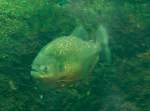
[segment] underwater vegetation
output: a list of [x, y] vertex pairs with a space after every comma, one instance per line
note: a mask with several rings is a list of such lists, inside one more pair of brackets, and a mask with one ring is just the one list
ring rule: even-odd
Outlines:
[[[125, 0], [127, 1], [116, 0], [51, 0], [0, 0], [0, 101], [0, 111], [78, 111], [149, 111], [150, 107], [150, 97], [149, 92], [150, 78], [149, 74], [150, 70], [150, 34], [149, 30], [150, 25], [149, 0]], [[62, 38], [65, 36], [72, 37], [72, 33], [75, 27], [82, 25], [88, 34], [82, 32], [81, 36], [77, 34], [73, 43], [83, 43], [95, 45], [95, 41], [96, 34], [102, 35], [98, 37], [109, 36], [108, 40], [104, 37], [96, 41], [106, 41], [107, 47], [101, 48], [101, 51], [97, 53], [97, 49], [92, 50], [92, 48], [88, 51], [86, 45], [79, 46], [76, 50], [82, 49], [81, 53], [76, 53], [71, 47], [67, 48], [73, 51], [68, 53], [79, 55], [77, 56], [72, 55], [69, 61], [73, 68], [73, 71], [77, 71], [82, 75], [83, 71], [79, 71], [80, 65], [84, 59], [72, 60], [75, 57], [84, 57], [89, 55], [90, 59], [87, 60], [88, 64], [94, 66], [90, 72], [88, 79], [84, 79], [81, 81], [72, 82], [69, 86], [57, 87], [50, 86], [48, 90], [41, 89], [37, 83], [35, 78], [31, 73], [35, 58], [38, 58], [39, 54], [43, 54], [44, 48], [50, 45], [50, 49], [52, 49], [51, 54], [57, 52], [54, 57], [58, 56], [58, 52], [65, 49], [61, 48], [58, 51], [58, 46], [55, 42], [65, 43], [69, 38]], [[98, 29], [99, 25], [103, 25], [107, 33], [96, 33]], [[86, 66], [85, 70], [85, 74], [91, 69], [90, 66]], [[66, 60], [62, 59], [61, 65], [64, 67], [66, 64]], [[45, 62], [50, 62], [44, 57], [40, 63]], [[55, 61], [51, 58], [50, 63], [56, 63], [60, 60]], [[61, 56], [61, 58], [70, 56], [71, 55], [65, 52], [66, 56]], [[95, 60], [96, 56], [100, 57], [95, 62], [91, 59]], [[72, 71], [69, 67], [65, 71]], [[110, 54], [109, 50], [111, 50], [111, 62], [110, 59]], [[107, 64], [106, 60], [110, 61], [110, 64]], [[59, 70], [49, 70], [54, 72]], [[90, 41], [94, 39], [94, 43]], [[96, 52], [96, 55], [91, 55]]]

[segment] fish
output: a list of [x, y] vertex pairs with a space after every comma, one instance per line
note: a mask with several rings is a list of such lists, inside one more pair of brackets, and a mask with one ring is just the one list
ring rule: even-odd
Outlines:
[[[86, 39], [89, 38], [88, 35], [87, 31], [82, 27], [84, 26], [80, 26], [76, 28], [75, 29], [70, 35], [66, 36], [62, 36], [55, 39], [42, 48], [33, 61], [31, 71], [31, 76], [35, 79], [39, 81], [41, 81], [47, 84], [55, 83], [60, 82], [67, 83], [84, 78], [88, 76], [91, 71], [92, 71], [99, 59], [99, 54], [101, 51], [101, 49], [107, 50], [104, 52], [108, 53], [108, 40], [105, 29], [101, 26], [98, 28], [95, 40], [90, 40]], [[105, 54], [109, 56], [111, 54]]]

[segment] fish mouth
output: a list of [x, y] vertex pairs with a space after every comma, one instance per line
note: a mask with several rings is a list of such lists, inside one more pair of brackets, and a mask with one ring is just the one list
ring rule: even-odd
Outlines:
[[40, 78], [40, 71], [34, 68], [32, 68], [31, 71], [31, 76], [33, 76], [35, 78]]
[[35, 72], [38, 72], [38, 70], [34, 68], [30, 69]]
[[52, 77], [48, 74], [37, 69], [33, 68], [31, 70], [31, 76], [32, 76], [36, 79], [41, 79], [50, 78]]

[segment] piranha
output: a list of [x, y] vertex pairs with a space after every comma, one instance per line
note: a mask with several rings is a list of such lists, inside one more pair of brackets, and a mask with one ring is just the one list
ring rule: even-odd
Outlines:
[[31, 73], [31, 74], [36, 80], [43, 81], [47, 83], [58, 82], [62, 81], [65, 82], [73, 81], [79, 79], [87, 77], [94, 67], [98, 61], [99, 59], [99, 55], [102, 50], [105, 54], [108, 61], [110, 61], [110, 53], [108, 45], [108, 35], [105, 28], [103, 26], [99, 26], [97, 30], [95, 35], [95, 39], [91, 40], [92, 39], [87, 39], [88, 35], [85, 29], [81, 26], [78, 26], [73, 32], [73, 33], [68, 36], [65, 36], [59, 37], [55, 39], [49, 43], [44, 47], [41, 50], [35, 58], [32, 64]]

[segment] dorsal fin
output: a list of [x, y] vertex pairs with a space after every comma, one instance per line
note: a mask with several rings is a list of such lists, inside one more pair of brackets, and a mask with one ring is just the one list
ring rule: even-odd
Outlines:
[[88, 33], [87, 32], [81, 24], [80, 26], [76, 27], [72, 33], [71, 35], [74, 36], [78, 37], [84, 40], [88, 40]]

